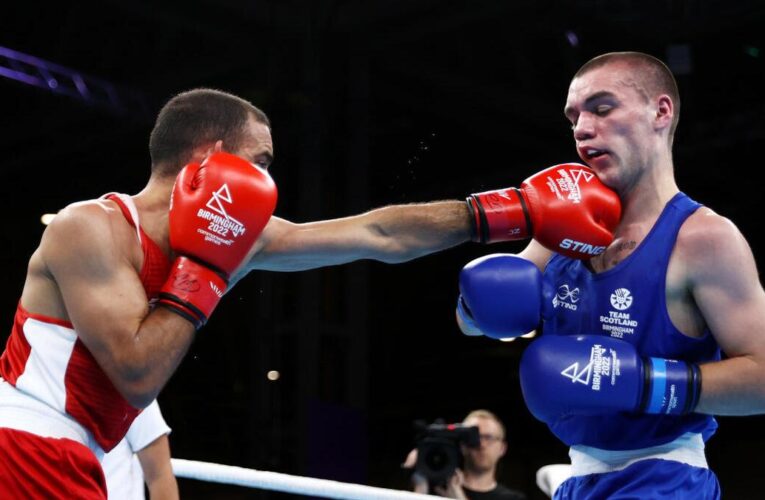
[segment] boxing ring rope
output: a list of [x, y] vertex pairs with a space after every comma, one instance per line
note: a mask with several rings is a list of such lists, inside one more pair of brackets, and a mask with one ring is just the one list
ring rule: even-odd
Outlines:
[[414, 493], [400, 490], [393, 490], [350, 483], [271, 472], [213, 463], [173, 458], [171, 462], [175, 476], [185, 478], [282, 492], [307, 495], [325, 498], [355, 500], [410, 500], [443, 499], [439, 497]]

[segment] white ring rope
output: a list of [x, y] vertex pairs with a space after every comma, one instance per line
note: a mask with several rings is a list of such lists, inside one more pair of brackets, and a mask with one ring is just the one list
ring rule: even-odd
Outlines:
[[414, 493], [400, 490], [393, 490], [350, 483], [278, 473], [212, 463], [173, 458], [171, 460], [174, 474], [178, 477], [277, 491], [337, 499], [358, 500], [410, 500], [443, 499], [439, 497]]

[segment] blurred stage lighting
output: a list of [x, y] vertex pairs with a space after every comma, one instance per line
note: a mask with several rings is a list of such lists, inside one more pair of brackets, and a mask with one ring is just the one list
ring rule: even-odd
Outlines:
[[57, 214], [44, 214], [41, 216], [41, 220], [42, 224], [46, 225], [46, 226], [50, 224], [56, 215]]
[[579, 39], [577, 35], [574, 31], [569, 30], [564, 33], [569, 44], [573, 47], [578, 47], [579, 45]]

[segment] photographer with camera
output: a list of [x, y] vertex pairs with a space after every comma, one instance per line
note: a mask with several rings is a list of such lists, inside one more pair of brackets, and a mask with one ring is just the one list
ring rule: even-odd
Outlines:
[[467, 415], [461, 424], [451, 424], [435, 423], [424, 427], [417, 439], [417, 447], [409, 453], [403, 467], [414, 470], [411, 477], [414, 491], [419, 493], [434, 494], [445, 497], [464, 500], [525, 500], [526, 496], [497, 482], [496, 477], [497, 464], [507, 450], [505, 427], [496, 415], [487, 410], [474, 410]]

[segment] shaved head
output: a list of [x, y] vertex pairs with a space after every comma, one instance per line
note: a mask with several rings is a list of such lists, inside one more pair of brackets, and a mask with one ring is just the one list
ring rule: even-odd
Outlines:
[[574, 76], [575, 79], [591, 71], [608, 65], [617, 64], [630, 70], [631, 81], [620, 82], [625, 85], [631, 86], [647, 100], [663, 95], [669, 96], [674, 106], [674, 114], [669, 136], [671, 142], [679, 120], [680, 110], [680, 98], [677, 83], [669, 68], [660, 60], [650, 55], [638, 52], [612, 52], [595, 57], [583, 65]]

